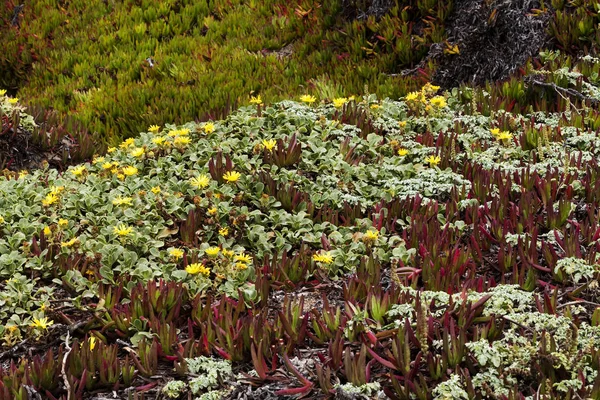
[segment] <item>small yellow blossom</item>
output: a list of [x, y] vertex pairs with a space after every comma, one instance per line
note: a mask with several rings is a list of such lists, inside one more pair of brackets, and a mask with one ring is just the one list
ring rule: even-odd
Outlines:
[[419, 99], [420, 98], [422, 94], [419, 92], [410, 92], [405, 96], [405, 100], [409, 102], [415, 101]]
[[105, 161], [105, 157], [94, 157], [93, 161], [92, 159], [92, 164], [104, 163]]
[[80, 242], [78, 238], [73, 238], [68, 241], [64, 242], [61, 242], [61, 247], [68, 247], [66, 248], [72, 247]]
[[343, 97], [341, 98], [337, 98], [333, 99], [333, 104], [335, 108], [341, 108], [348, 100], [349, 99]]
[[375, 230], [369, 230], [364, 234], [363, 239], [363, 241], [369, 243], [376, 242], [379, 236], [379, 231]]
[[118, 179], [122, 181], [123, 180], [125, 179], [125, 175], [121, 173], [118, 173], [117, 176]]
[[181, 148], [187, 145], [191, 142], [191, 139], [189, 137], [185, 137], [179, 136], [174, 139], [173, 143], [175, 147]]
[[4, 96], [5, 95], [7, 91], [4, 89], [0, 89], [0, 96]]
[[142, 147], [138, 147], [140, 148], [133, 148], [135, 149], [131, 150], [130, 155], [136, 158], [139, 158], [143, 156], [145, 152], [144, 148]]
[[9, 104], [14, 105], [14, 104], [18, 103], [19, 99], [17, 98], [12, 98], [8, 99]]
[[64, 190], [65, 189], [64, 186], [51, 186], [50, 189], [50, 193], [57, 196], [61, 194]]
[[379, 104], [372, 104], [371, 106], [370, 104], [370, 109], [374, 109], [372, 110], [379, 109], [381, 106]]
[[148, 128], [149, 132], [156, 134], [160, 130], [160, 126], [156, 125], [152, 125]]
[[235, 263], [235, 268], [239, 270], [246, 270], [248, 267], [248, 265], [242, 262], [239, 262]]
[[235, 171], [228, 171], [223, 175], [223, 179], [228, 182], [231, 183], [238, 181], [241, 175], [239, 172]]
[[174, 248], [170, 250], [169, 249], [169, 254], [173, 259], [178, 260], [183, 257], [184, 253], [184, 251], [180, 249]]
[[218, 211], [216, 207], [213, 207], [209, 209], [208, 210], [209, 215], [213, 215], [217, 214], [217, 210]]
[[245, 263], [247, 264], [252, 262], [252, 257], [249, 255], [245, 253], [241, 253], [241, 254], [235, 256], [234, 259], [236, 262], [240, 262]]
[[134, 229], [122, 223], [114, 227], [113, 232], [120, 237], [125, 237], [131, 234], [133, 230]]
[[72, 169], [71, 172], [75, 177], [79, 177], [83, 175], [86, 171], [86, 169], [85, 165], [81, 165]]
[[431, 155], [425, 159], [425, 162], [429, 164], [431, 166], [435, 166], [441, 162], [441, 158], [438, 156]]
[[58, 202], [59, 201], [59, 197], [56, 195], [52, 193], [48, 193], [45, 198], [45, 199], [42, 200], [42, 205], [45, 206], [49, 206]]
[[29, 174], [29, 172], [27, 170], [23, 169], [18, 172], [19, 176], [19, 178], [20, 178]]
[[6, 221], [5, 220], [3, 216], [0, 216], [0, 224], [2, 224]]
[[500, 133], [500, 129], [498, 128], [491, 128], [490, 131], [491, 134], [495, 137], [499, 135]]
[[151, 188], [151, 192], [154, 194], [158, 194], [162, 191], [161, 190], [160, 186], [156, 186]]
[[53, 321], [49, 321], [47, 317], [45, 317], [38, 319], [39, 318], [34, 318], [32, 323], [31, 324], [32, 327], [36, 329], [45, 330], [49, 327], [54, 323]]
[[93, 336], [88, 339], [89, 349], [91, 351], [93, 351], [96, 345], [96, 338]]
[[310, 105], [316, 101], [316, 97], [315, 97], [311, 95], [305, 94], [307, 95], [302, 95], [300, 98], [301, 101]]
[[277, 143], [278, 142], [274, 139], [266, 140], [266, 139], [262, 141], [262, 144], [270, 153], [276, 145]]
[[50, 236], [52, 232], [51, 231], [51, 230], [49, 226], [45, 226], [43, 230], [44, 235], [46, 236]]
[[201, 274], [207, 276], [209, 276], [210, 272], [210, 269], [199, 263], [193, 263], [188, 265], [185, 269], [188, 274], [192, 275]]
[[102, 164], [102, 168], [105, 170], [111, 170], [113, 168], [114, 164], [111, 162], [106, 162]]
[[124, 175], [128, 176], [132, 176], [137, 174], [138, 173], [138, 169], [134, 166], [127, 166], [122, 169]]
[[260, 95], [256, 96], [252, 96], [250, 99], [250, 103], [253, 104], [259, 105], [263, 104], [262, 100]]
[[235, 253], [233, 251], [225, 249], [223, 249], [222, 252], [224, 256], [228, 258], [232, 258], [233, 257]]
[[438, 86], [430, 85], [432, 84], [428, 83], [423, 86], [422, 91], [428, 94], [431, 94], [435, 92], [441, 88]]
[[59, 219], [58, 222], [59, 227], [63, 228], [67, 226], [68, 226], [69, 222], [67, 219]]
[[409, 155], [409, 151], [407, 149], [403, 148], [399, 148], [397, 152], [398, 155], [402, 157], [407, 155], [408, 153]]
[[399, 127], [401, 128], [405, 128], [407, 125], [407, 121], [399, 121]]
[[325, 264], [330, 264], [333, 262], [333, 258], [330, 254], [330, 252], [321, 252], [313, 255], [312, 258], [315, 262], [319, 262]]
[[202, 175], [190, 179], [190, 181], [191, 185], [199, 189], [203, 189], [207, 187], [210, 183], [210, 178], [206, 174], [202, 174]]
[[161, 136], [151, 139], [153, 140], [151, 141], [155, 144], [159, 146], [161, 146], [165, 143], [166, 139], [165, 137]]
[[132, 204], [132, 200], [134, 200], [130, 197], [125, 197], [117, 196], [116, 198], [112, 200], [112, 204], [116, 206], [131, 206]]
[[219, 234], [222, 236], [226, 237], [229, 233], [229, 229], [226, 227], [219, 229]]
[[126, 148], [133, 145], [134, 143], [134, 138], [129, 138], [120, 144], [121, 149], [122, 148]]
[[503, 131], [496, 135], [496, 139], [503, 141], [505, 141], [509, 140], [513, 138], [513, 136], [510, 132], [506, 131]]
[[216, 257], [219, 253], [220, 252], [220, 248], [218, 247], [210, 247], [205, 250], [205, 254], [209, 257], [212, 258]]
[[432, 98], [431, 99], [430, 101], [432, 105], [438, 108], [443, 108], [447, 106], [446, 99], [442, 96], [436, 96]]
[[110, 153], [108, 154], [112, 153], [116, 151], [116, 147], [110, 147], [107, 149], [107, 153]]
[[210, 134], [214, 132], [215, 131], [215, 127], [214, 123], [210, 122], [207, 122], [204, 126], [203, 128], [205, 133], [208, 134]]

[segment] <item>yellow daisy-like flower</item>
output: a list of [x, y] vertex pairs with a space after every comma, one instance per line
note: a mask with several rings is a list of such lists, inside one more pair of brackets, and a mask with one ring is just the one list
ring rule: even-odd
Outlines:
[[300, 98], [301, 101], [310, 105], [316, 101], [316, 97], [315, 97], [311, 95], [305, 94], [307, 95], [302, 95]]
[[14, 105], [14, 104], [18, 103], [19, 99], [17, 98], [12, 98], [8, 99], [9, 104]]
[[51, 319], [50, 322], [47, 317], [45, 317], [38, 319], [39, 318], [34, 318], [32, 323], [30, 324], [33, 328], [42, 330], [46, 330], [54, 323]]
[[274, 139], [266, 140], [266, 139], [262, 141], [262, 144], [270, 153], [276, 145], [277, 143], [278, 142]]
[[405, 100], [409, 102], [415, 101], [419, 99], [422, 95], [420, 92], [410, 92], [405, 96]]
[[4, 96], [5, 95], [7, 91], [4, 89], [0, 89], [0, 96]]
[[212, 258], [216, 257], [219, 253], [220, 252], [220, 248], [218, 247], [210, 247], [205, 250], [205, 254], [209, 257]]
[[229, 233], [229, 229], [226, 227], [219, 229], [219, 234], [222, 236], [226, 237]]
[[223, 255], [228, 258], [232, 258], [233, 257], [235, 253], [233, 251], [225, 249], [223, 249], [222, 252]]
[[185, 269], [188, 274], [192, 275], [201, 274], [205, 276], [209, 276], [210, 272], [210, 269], [199, 263], [193, 263], [188, 265]]
[[71, 172], [75, 177], [80, 177], [86, 172], [86, 168], [85, 165], [81, 165], [72, 169]]
[[245, 263], [247, 264], [252, 262], [252, 257], [249, 255], [245, 253], [241, 253], [241, 254], [235, 256], [234, 259], [236, 262], [240, 262]]
[[127, 166], [122, 169], [123, 174], [127, 176], [132, 176], [137, 174], [138, 173], [138, 169], [134, 166]]
[[64, 190], [65, 189], [64, 186], [51, 186], [50, 189], [50, 193], [57, 196], [61, 194]]
[[102, 164], [102, 168], [105, 170], [110, 170], [115, 166], [113, 162], [107, 162]]
[[446, 99], [442, 96], [436, 96], [432, 98], [431, 99], [430, 101], [432, 105], [438, 108], [443, 108], [447, 106]]
[[151, 192], [154, 194], [158, 194], [162, 191], [161, 190], [160, 186], [156, 186], [151, 188]]
[[490, 131], [491, 134], [495, 137], [499, 135], [500, 133], [500, 129], [498, 128], [491, 128]]
[[117, 196], [116, 198], [112, 200], [112, 204], [116, 206], [131, 206], [132, 204], [132, 200], [134, 200], [130, 197], [125, 197]]
[[513, 137], [513, 135], [509, 132], [507, 131], [503, 131], [496, 135], [496, 139], [503, 141], [512, 139]]
[[216, 207], [211, 207], [213, 208], [208, 209], [208, 213], [209, 215], [213, 215], [217, 214], [218, 210]]
[[441, 88], [438, 86], [432, 85], [431, 83], [427, 83], [422, 87], [422, 91], [426, 93], [431, 94], [435, 92]]
[[45, 198], [45, 199], [42, 200], [42, 205], [45, 206], [49, 206], [59, 202], [59, 197], [56, 195], [52, 193], [48, 193]]
[[129, 138], [120, 144], [121, 149], [122, 148], [126, 148], [129, 147], [133, 145], [135, 140], [133, 139], [135, 138]]
[[116, 151], [116, 147], [110, 147], [107, 149], [107, 153], [110, 153], [108, 154], [112, 153]]
[[379, 236], [379, 231], [375, 230], [369, 230], [364, 234], [363, 239], [363, 241], [369, 243], [377, 241], [377, 240]]
[[260, 95], [256, 96], [252, 96], [250, 99], [250, 103], [253, 104], [259, 105], [263, 104], [262, 100]]
[[161, 146], [165, 143], [166, 139], [165, 137], [161, 136], [151, 139], [153, 140], [151, 141], [155, 144], [159, 146]]
[[190, 180], [191, 185], [199, 189], [203, 189], [207, 187], [210, 183], [210, 177], [205, 174], [200, 175], [200, 176], [192, 178]]
[[409, 151], [407, 149], [403, 148], [399, 148], [397, 152], [398, 155], [402, 157], [407, 155], [408, 153], [409, 155]]
[[96, 338], [93, 336], [92, 336], [88, 339], [88, 343], [90, 351], [93, 351], [96, 345]]
[[148, 129], [148, 131], [155, 134], [159, 132], [160, 128], [160, 126], [156, 125], [151, 125]]
[[348, 99], [344, 97], [340, 98], [337, 98], [333, 99], [333, 104], [335, 108], [341, 108], [347, 101], [348, 103]]
[[173, 142], [174, 146], [178, 147], [179, 148], [185, 147], [187, 145], [191, 142], [191, 139], [189, 137], [185, 137], [179, 136], [175, 138]]
[[134, 229], [122, 223], [114, 227], [113, 232], [120, 237], [125, 237], [131, 234], [133, 230]]
[[223, 175], [223, 179], [228, 182], [231, 183], [238, 181], [241, 176], [241, 175], [239, 172], [235, 171], [228, 171]]
[[208, 134], [210, 134], [214, 132], [215, 131], [215, 127], [214, 123], [210, 122], [207, 122], [204, 126], [203, 128], [205, 133]]
[[143, 156], [145, 152], [144, 148], [142, 147], [138, 147], [140, 148], [133, 148], [135, 149], [131, 150], [130, 155], [136, 158], [139, 158]]
[[435, 166], [441, 162], [441, 158], [438, 156], [431, 155], [425, 159], [425, 162], [429, 164], [431, 166]]
[[406, 127], [408, 122], [406, 121], [399, 121], [399, 126], [400, 128], [404, 128]]
[[178, 260], [183, 257], [184, 253], [184, 251], [180, 249], [175, 248], [170, 250], [169, 249], [169, 254], [173, 259]]
[[379, 109], [381, 106], [379, 104], [372, 104], [371, 106], [370, 104], [370, 109], [374, 109], [372, 110]]
[[61, 242], [61, 247], [65, 247], [67, 248], [72, 247], [80, 242], [78, 238], [73, 238], [66, 242]]
[[94, 157], [93, 161], [92, 159], [92, 164], [104, 163], [105, 161], [105, 157]]
[[321, 252], [313, 255], [312, 258], [315, 262], [319, 262], [325, 264], [330, 264], [333, 262], [333, 258], [330, 254], [330, 252]]
[[49, 226], [45, 226], [43, 230], [44, 235], [46, 236], [50, 236], [52, 232]]
[[118, 179], [122, 181], [125, 179], [125, 175], [122, 173], [118, 173], [117, 176]]
[[62, 228], [66, 227], [67, 225], [68, 227], [69, 221], [66, 219], [59, 219], [58, 222], [58, 226]]
[[3, 216], [0, 216], [0, 224], [2, 224], [6, 221], [5, 220]]
[[239, 262], [235, 263], [235, 268], [238, 270], [244, 270], [248, 269], [248, 265], [242, 262]]

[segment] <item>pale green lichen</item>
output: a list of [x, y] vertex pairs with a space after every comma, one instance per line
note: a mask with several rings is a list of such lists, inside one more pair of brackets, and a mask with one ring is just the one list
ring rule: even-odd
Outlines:
[[167, 383], [162, 389], [162, 393], [166, 395], [167, 397], [172, 398], [178, 398], [187, 387], [187, 385], [185, 382], [178, 380], [172, 380]]
[[218, 360], [208, 357], [201, 356], [193, 359], [186, 359], [189, 374], [200, 375], [190, 380], [190, 387], [193, 394], [199, 394], [202, 390], [213, 389], [219, 386], [219, 379], [225, 379], [232, 374], [231, 363], [225, 360]]

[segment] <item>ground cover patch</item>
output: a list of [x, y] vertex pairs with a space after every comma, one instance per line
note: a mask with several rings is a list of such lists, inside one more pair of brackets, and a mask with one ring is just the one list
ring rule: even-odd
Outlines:
[[14, 363], [1, 369], [0, 397], [24, 399], [35, 393], [55, 398], [115, 392], [122, 397], [194, 396], [198, 398], [273, 398], [293, 396], [364, 398], [511, 398], [541, 394], [556, 398], [598, 396], [598, 214], [597, 118], [590, 105], [598, 92], [592, 78], [598, 60], [589, 58], [566, 70], [548, 73], [543, 83], [560, 82], [573, 92], [557, 94], [555, 87], [541, 87], [548, 111], [515, 114], [486, 107], [508, 99], [480, 89], [461, 88], [447, 93], [430, 84], [396, 102], [371, 95], [321, 101], [311, 95], [267, 105], [258, 97], [223, 120], [149, 126], [148, 130], [65, 172], [44, 168], [25, 175], [7, 172], [0, 182], [1, 252], [0, 331], [5, 349], [0, 358]]

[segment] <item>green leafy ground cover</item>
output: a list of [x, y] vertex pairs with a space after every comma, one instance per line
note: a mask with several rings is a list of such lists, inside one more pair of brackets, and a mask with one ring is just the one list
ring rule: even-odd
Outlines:
[[[598, 59], [589, 57], [576, 63], [557, 54], [546, 54], [547, 61], [527, 84], [516, 79], [482, 89], [463, 88], [443, 93], [430, 84], [398, 101], [369, 96], [321, 101], [311, 96], [264, 105], [257, 100], [220, 121], [154, 126], [87, 162], [61, 173], [47, 168], [26, 174], [6, 172], [0, 183], [0, 240], [2, 341], [8, 350], [0, 356], [15, 363], [1, 371], [0, 397], [27, 399], [31, 390], [54, 399], [115, 390], [123, 397], [192, 396], [199, 398], [280, 398], [284, 396], [442, 399], [515, 398], [600, 398], [599, 364], [598, 251], [599, 224], [598, 112], [593, 106], [600, 98], [597, 82]], [[4, 95], [1, 106], [5, 115], [14, 112], [19, 103]], [[500, 103], [521, 109], [519, 113], [499, 110]], [[18, 358], [29, 347], [37, 357]]]

